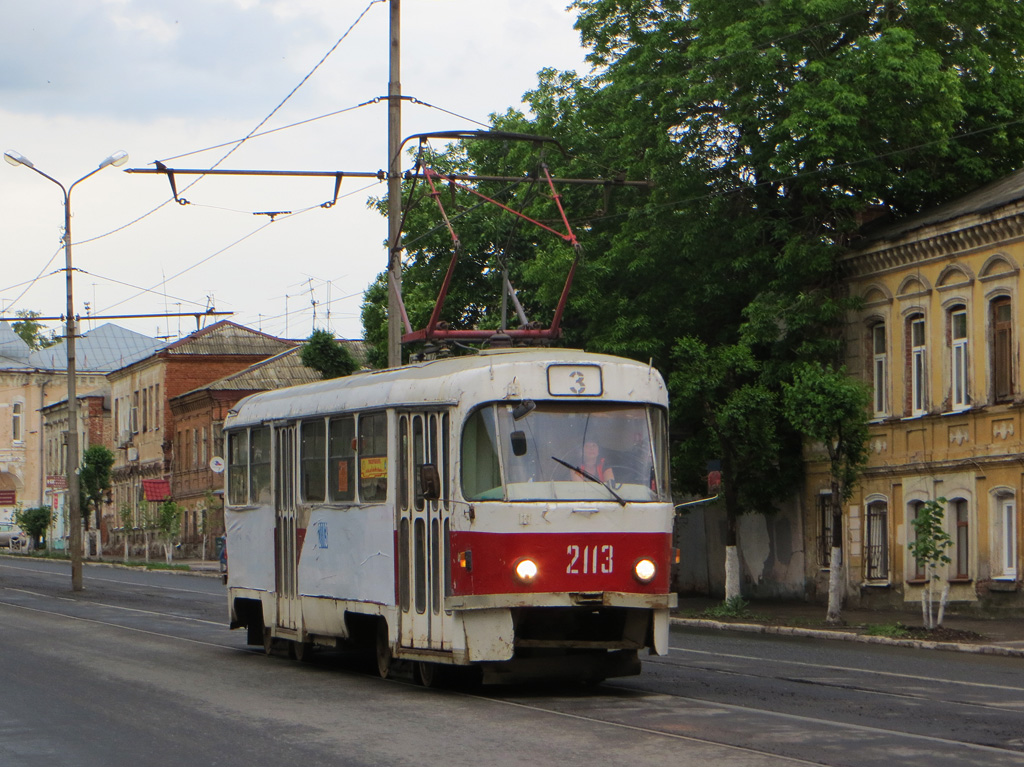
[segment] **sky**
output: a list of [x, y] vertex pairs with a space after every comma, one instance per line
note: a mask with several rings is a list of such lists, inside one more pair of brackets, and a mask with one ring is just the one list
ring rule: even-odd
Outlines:
[[[306, 338], [316, 326], [343, 338], [359, 338], [362, 292], [386, 266], [387, 221], [367, 206], [368, 199], [385, 193], [385, 184], [372, 179], [344, 179], [336, 205], [319, 207], [334, 196], [334, 177], [278, 178], [207, 176], [176, 176], [179, 195], [191, 204], [175, 204], [166, 176], [123, 172], [163, 161], [168, 167], [237, 169], [372, 172], [387, 167], [387, 104], [371, 102], [388, 91], [389, 4], [381, 0], [31, 0], [0, 0], [6, 35], [0, 51], [0, 149], [16, 151], [67, 188], [119, 149], [131, 156], [122, 168], [107, 167], [74, 186], [70, 198], [75, 309], [85, 330], [102, 323], [87, 316], [229, 311], [231, 320], [285, 338]], [[588, 72], [567, 0], [401, 0], [401, 92], [423, 103], [402, 105], [402, 134], [485, 128], [489, 114], [517, 107], [543, 67]], [[0, 317], [24, 308], [59, 318], [66, 308], [63, 195], [57, 185], [25, 167], [0, 163]], [[110, 320], [147, 335], [176, 337], [196, 330], [197, 319], [187, 317]], [[231, 149], [265, 120], [257, 135]], [[291, 211], [290, 216], [255, 215], [267, 211]]]

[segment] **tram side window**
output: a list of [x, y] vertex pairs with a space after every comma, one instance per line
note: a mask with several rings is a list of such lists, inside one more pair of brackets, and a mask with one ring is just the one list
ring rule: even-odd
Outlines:
[[301, 435], [301, 480], [302, 498], [306, 501], [324, 501], [326, 497], [326, 423], [322, 420], [302, 422]]
[[233, 505], [245, 505], [248, 500], [247, 492], [248, 480], [248, 434], [244, 431], [229, 434], [228, 452], [229, 456], [229, 475], [228, 502]]
[[495, 492], [501, 493], [501, 475], [496, 440], [496, 426], [493, 407], [484, 407], [474, 412], [467, 421], [462, 436], [462, 477], [463, 493], [467, 499], [496, 499]]
[[331, 419], [329, 429], [329, 451], [328, 478], [330, 501], [335, 502], [355, 501], [355, 420], [353, 416]]
[[271, 487], [271, 443], [269, 426], [250, 430], [250, 503], [254, 504], [263, 503], [269, 503], [271, 499], [270, 491]]
[[364, 502], [383, 502], [387, 498], [387, 422], [385, 413], [361, 415], [358, 422], [359, 438], [359, 488], [360, 500]]

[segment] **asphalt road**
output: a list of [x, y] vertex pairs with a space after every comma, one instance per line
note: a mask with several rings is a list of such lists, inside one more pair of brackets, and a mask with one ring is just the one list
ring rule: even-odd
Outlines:
[[72, 594], [67, 564], [0, 556], [0, 765], [60, 767], [302, 765], [583, 765], [769, 767], [806, 764], [835, 765], [1024, 766], [1024, 666], [1020, 660], [837, 642], [673, 629], [671, 656], [646, 660], [643, 675], [596, 686], [531, 686], [434, 691], [416, 687], [408, 676], [385, 681], [374, 676], [372, 660], [336, 653], [318, 653], [308, 665], [247, 648], [244, 633], [226, 630], [226, 591], [218, 578], [86, 566], [84, 592]]

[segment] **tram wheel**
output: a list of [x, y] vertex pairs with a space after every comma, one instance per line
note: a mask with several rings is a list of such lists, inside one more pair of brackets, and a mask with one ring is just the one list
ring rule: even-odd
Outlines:
[[415, 682], [426, 688], [436, 688], [441, 685], [444, 675], [444, 669], [438, 664], [430, 662], [420, 661], [416, 661], [414, 672]]
[[389, 643], [387, 623], [384, 619], [380, 619], [377, 624], [376, 641], [376, 657], [378, 672], [382, 679], [387, 679], [391, 671], [392, 657], [391, 648]]
[[312, 642], [296, 641], [292, 643], [292, 654], [297, 661], [304, 663], [308, 663], [313, 660], [314, 646]]

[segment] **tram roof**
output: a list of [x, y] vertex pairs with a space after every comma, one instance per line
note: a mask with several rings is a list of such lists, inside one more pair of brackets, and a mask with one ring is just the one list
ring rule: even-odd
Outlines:
[[467, 395], [475, 402], [523, 398], [544, 399], [547, 391], [547, 370], [550, 365], [583, 364], [600, 366], [602, 370], [602, 396], [557, 396], [561, 400], [618, 401], [649, 402], [667, 406], [667, 391], [660, 373], [646, 364], [620, 357], [587, 353], [577, 349], [546, 349], [487, 350], [475, 355], [439, 359], [383, 370], [359, 372], [349, 376], [254, 394], [242, 399], [229, 414], [225, 427], [249, 426], [270, 421], [303, 418], [339, 412], [384, 407], [416, 407], [459, 404]]

